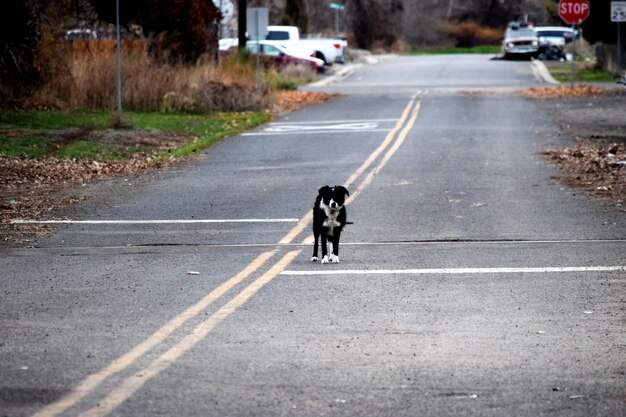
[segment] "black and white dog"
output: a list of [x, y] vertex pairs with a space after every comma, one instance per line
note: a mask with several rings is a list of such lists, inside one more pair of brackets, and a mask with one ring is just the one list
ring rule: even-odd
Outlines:
[[[318, 260], [318, 244], [321, 236], [322, 259], [321, 264], [334, 263], [339, 263], [339, 242], [342, 229], [347, 222], [347, 214], [344, 206], [346, 197], [350, 195], [348, 191], [344, 186], [337, 186], [331, 187], [327, 185], [319, 189], [319, 193], [315, 201], [313, 209], [313, 218], [314, 246], [313, 255], [310, 261], [315, 262]], [[332, 242], [332, 254], [328, 255], [328, 242]]]

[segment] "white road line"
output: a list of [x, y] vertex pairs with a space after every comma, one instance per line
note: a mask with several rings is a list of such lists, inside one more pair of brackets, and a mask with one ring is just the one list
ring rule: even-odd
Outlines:
[[180, 219], [158, 220], [71, 220], [67, 219], [63, 220], [34, 220], [20, 219], [12, 220], [10, 224], [82, 224], [105, 225], [130, 225], [135, 224], [139, 225], [146, 224], [192, 224], [215, 223], [291, 223], [298, 222], [298, 219], [283, 218], [285, 219]]
[[518, 273], [539, 273], [562, 272], [605, 272], [626, 271], [626, 266], [592, 266], [590, 267], [513, 267], [491, 268], [445, 268], [423, 269], [384, 269], [378, 270], [374, 269], [364, 270], [308, 270], [304, 271], [286, 270], [282, 271], [279, 275], [300, 276], [339, 275], [394, 275], [403, 274], [408, 275], [459, 274], [495, 274]]
[[290, 263], [301, 251], [297, 250], [289, 252], [266, 272], [249, 285], [217, 311], [200, 322], [193, 330], [188, 333], [177, 343], [168, 350], [155, 359], [148, 365], [122, 381], [105, 397], [97, 400], [95, 405], [90, 409], [80, 413], [77, 417], [104, 417], [112, 412], [140, 389], [149, 381], [168, 369], [184, 354], [195, 347], [199, 343], [220, 323], [234, 313], [259, 291], [276, 277], [280, 271]]
[[378, 124], [371, 122], [355, 122], [351, 123], [337, 123], [324, 125], [312, 124], [303, 125], [305, 124], [292, 125], [288, 124], [276, 125], [271, 125], [263, 129], [267, 132], [272, 132], [276, 133], [287, 132], [285, 133], [304, 131], [314, 131], [318, 130], [331, 131], [359, 131], [370, 130], [378, 128]]
[[312, 121], [308, 121], [280, 122], [273, 122], [268, 124], [268, 126], [296, 125], [304, 125], [319, 124], [317, 125], [326, 124], [349, 123], [374, 122], [397, 122], [400, 120], [397, 118], [389, 118], [387, 119], [360, 119], [338, 120]]
[[322, 132], [326, 134], [329, 133], [357, 133], [380, 132], [388, 132], [388, 129], [374, 129], [352, 130], [348, 129], [344, 130], [326, 130], [319, 128], [321, 129], [309, 130], [298, 131], [294, 131], [284, 132], [286, 131], [277, 132], [271, 131], [273, 132], [264, 131], [266, 132], [253, 132], [243, 133], [239, 136], [268, 136], [291, 135], [298, 135], [313, 134]]

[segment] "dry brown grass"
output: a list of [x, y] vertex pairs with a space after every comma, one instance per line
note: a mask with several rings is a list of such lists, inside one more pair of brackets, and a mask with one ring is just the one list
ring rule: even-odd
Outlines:
[[500, 43], [503, 31], [500, 29], [482, 26], [474, 22], [460, 22], [462, 23], [450, 24], [444, 24], [443, 31], [455, 39], [457, 47], [472, 47], [480, 45], [496, 45]]
[[[122, 91], [122, 104], [125, 109], [136, 110], [156, 110], [197, 112], [219, 110], [232, 111], [257, 110], [268, 106], [270, 92], [266, 89], [256, 89], [254, 85], [254, 73], [247, 60], [230, 57], [218, 64], [209, 59], [201, 59], [194, 65], [177, 65], [158, 63], [150, 57], [144, 40], [127, 40], [122, 42], [121, 57]], [[56, 45], [53, 53], [49, 51], [42, 57], [42, 65], [46, 65], [44, 86], [35, 94], [35, 101], [46, 107], [63, 107], [93, 109], [115, 109], [117, 93], [115, 41], [110, 40], [64, 42]]]

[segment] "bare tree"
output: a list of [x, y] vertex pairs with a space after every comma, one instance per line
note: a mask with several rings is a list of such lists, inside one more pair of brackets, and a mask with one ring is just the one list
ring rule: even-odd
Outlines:
[[0, 19], [0, 99], [5, 102], [33, 87], [43, 78], [46, 71], [50, 71], [50, 66], [46, 65], [48, 60], [54, 60], [56, 51], [55, 45], [59, 42], [66, 30], [73, 25], [80, 24], [92, 24], [95, 19], [95, 15], [88, 1], [84, 0], [8, 0], [3, 3], [3, 9]]
[[307, 25], [308, 21], [305, 8], [304, 0], [287, 0], [286, 3], [284, 14], [281, 20], [281, 24], [298, 26], [301, 31], [307, 32]]
[[0, 98], [4, 101], [9, 98], [27, 82], [30, 82], [35, 74], [33, 50], [38, 40], [37, 31], [32, 14], [24, 2], [19, 0], [9, 0], [3, 4], [4, 8], [0, 20]]
[[345, 9], [340, 15], [340, 30], [352, 34], [358, 47], [370, 48], [376, 44], [387, 48], [400, 39], [414, 45], [446, 43], [445, 23], [474, 22], [483, 26], [502, 28], [511, 20], [519, 20], [525, 17], [536, 23], [550, 23], [557, 0], [465, 0], [461, 1], [449, 0], [239, 0], [257, 7], [261, 6], [270, 8], [270, 23], [289, 23], [300, 27], [303, 32], [330, 34], [335, 32], [335, 14], [328, 4], [335, 2], [345, 4]]
[[[132, 21], [136, 21], [141, 24], [145, 35], [150, 37], [150, 49], [153, 56], [164, 60], [188, 63], [193, 63], [201, 56], [208, 53], [212, 56], [217, 57], [217, 25], [221, 17], [221, 13], [211, 0], [128, 0], [120, 3], [121, 21], [126, 24]], [[115, 3], [110, 0], [91, 0], [95, 7], [99, 17], [108, 22], [115, 22]]]
[[497, 27], [506, 25], [509, 21], [516, 20], [521, 20], [526, 18], [537, 23], [544, 23], [548, 18], [546, 3], [544, 0], [472, 0], [461, 2], [455, 2], [451, 10], [451, 18], [457, 21], [473, 21], [488, 26]]
[[346, 7], [349, 17], [350, 26], [354, 35], [358, 47], [363, 48], [370, 48], [376, 44], [384, 47], [388, 47], [394, 44], [403, 34], [403, 22], [402, 17], [405, 11], [405, 0], [347, 0]]

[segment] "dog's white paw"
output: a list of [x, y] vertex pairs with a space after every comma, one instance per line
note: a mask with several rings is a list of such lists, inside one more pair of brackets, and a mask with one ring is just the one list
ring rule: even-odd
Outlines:
[[329, 259], [328, 256], [324, 256], [321, 261], [321, 264], [327, 264], [329, 263]]
[[331, 254], [333, 255], [330, 255], [329, 259], [330, 263], [339, 263], [339, 257], [337, 255]]
[[311, 262], [317, 262], [319, 260], [317, 256], [314, 256], [311, 258]]

